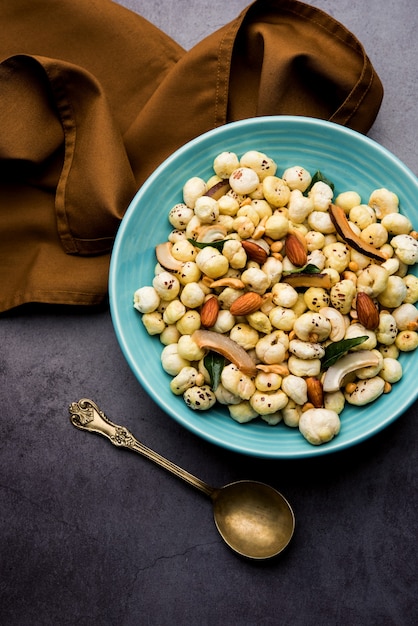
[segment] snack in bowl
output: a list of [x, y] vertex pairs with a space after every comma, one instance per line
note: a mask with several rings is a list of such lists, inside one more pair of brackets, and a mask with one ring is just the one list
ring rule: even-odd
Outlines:
[[[132, 306], [132, 295], [140, 286], [151, 285], [156, 265], [155, 251], [158, 244], [170, 243], [166, 248], [169, 254], [172, 245], [168, 238], [171, 229], [167, 217], [170, 207], [183, 203], [182, 187], [187, 180], [198, 177], [207, 182], [213, 176], [212, 163], [216, 156], [226, 149], [242, 156], [256, 147], [272, 157], [279, 167], [279, 174], [301, 162], [310, 174], [320, 169], [335, 185], [333, 201], [339, 196], [339, 206], [353, 201], [353, 194], [345, 193], [353, 188], [364, 203], [375, 191], [385, 187], [398, 196], [400, 213], [414, 225], [418, 222], [416, 202], [418, 182], [415, 176], [392, 154], [365, 136], [338, 125], [310, 118], [281, 116], [246, 120], [215, 129], [185, 145], [165, 161], [143, 185], [133, 200], [123, 220], [114, 244], [109, 277], [109, 290], [112, 319], [119, 344], [128, 363], [143, 388], [167, 414], [196, 435], [228, 449], [253, 456], [293, 459], [323, 455], [352, 446], [375, 434], [399, 417], [417, 397], [414, 372], [417, 353], [401, 351], [397, 360], [402, 367], [402, 378], [387, 392], [364, 408], [346, 403], [342, 415], [340, 433], [330, 441], [319, 446], [309, 444], [296, 427], [290, 428], [282, 421], [273, 429], [265, 420], [257, 418], [244, 425], [230, 418], [228, 409], [218, 402], [207, 412], [193, 411], [186, 406], [181, 396], [174, 395], [170, 389], [171, 376], [161, 368], [161, 351], [163, 347], [157, 337], [148, 334], [137, 311]], [[313, 286], [328, 289], [329, 274], [311, 274], [300, 267], [298, 272], [288, 274], [287, 283], [300, 293]], [[239, 277], [210, 277], [213, 283], [239, 290], [242, 282]], [[270, 252], [275, 262], [284, 252], [284, 237], [270, 244]], [[224, 229], [207, 223], [204, 229], [209, 236], [225, 238]], [[219, 322], [223, 332], [230, 322], [229, 312], [220, 307]], [[269, 223], [270, 234], [279, 233], [284, 221], [279, 217]], [[334, 319], [331, 340], [336, 341], [342, 329], [332, 307]], [[294, 214], [303, 220], [304, 202], [292, 206], [292, 222]], [[190, 328], [197, 320], [199, 312], [194, 310], [184, 326]], [[382, 325], [383, 333], [391, 334], [391, 321], [389, 316]], [[366, 273], [364, 284], [371, 280], [378, 281], [380, 272], [373, 270], [371, 279]], [[409, 270], [411, 286], [416, 279], [416, 266], [411, 265]], [[258, 366], [283, 370], [283, 364], [263, 365]], [[174, 329], [168, 328], [162, 333], [167, 340]], [[367, 217], [362, 208], [357, 218], [360, 222]], [[193, 263], [186, 262], [186, 269], [192, 276]], [[342, 289], [349, 290], [349, 285], [344, 282]], [[283, 323], [292, 321], [285, 315]], [[260, 317], [258, 310], [251, 316]]]
[[[209, 411], [217, 402], [228, 407], [230, 417], [241, 424], [260, 418], [273, 427], [282, 422], [291, 428], [298, 427], [302, 436], [312, 445], [327, 443], [339, 434], [345, 403], [362, 407], [376, 400], [402, 378], [402, 367], [398, 360], [399, 353], [413, 351], [418, 345], [418, 280], [408, 271], [418, 260], [418, 236], [410, 220], [399, 213], [399, 199], [389, 188], [374, 189], [366, 200], [353, 188], [334, 195], [334, 184], [319, 171], [310, 172], [299, 162], [279, 173], [279, 166], [269, 154], [253, 149], [241, 155], [226, 150], [215, 156], [209, 181], [194, 174], [182, 185], [182, 200], [166, 212], [172, 229], [167, 240], [156, 245], [156, 265], [152, 283], [135, 289], [133, 301], [149, 334], [159, 336], [162, 344], [161, 362], [164, 370], [173, 377], [169, 387], [174, 394], [182, 396], [188, 408], [198, 411]], [[407, 328], [395, 321], [408, 308]]]

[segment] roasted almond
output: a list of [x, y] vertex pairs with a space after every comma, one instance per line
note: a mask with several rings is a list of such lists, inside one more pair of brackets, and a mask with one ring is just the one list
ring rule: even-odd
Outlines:
[[254, 292], [248, 292], [238, 297], [232, 304], [230, 308], [230, 312], [232, 315], [239, 316], [247, 315], [256, 311], [261, 307], [263, 301], [262, 297], [258, 294]]
[[220, 306], [218, 301], [216, 297], [212, 295], [203, 305], [200, 314], [201, 326], [208, 328], [212, 327], [216, 322]]
[[307, 387], [307, 392], [308, 400], [315, 408], [319, 408], [323, 407], [324, 403], [324, 399], [323, 388], [322, 384], [320, 380], [314, 377], [309, 377], [306, 379]]
[[296, 235], [295, 233], [289, 233], [286, 237], [285, 247], [285, 251], [286, 255], [292, 264], [298, 267], [303, 267], [307, 262], [307, 251], [305, 243], [302, 239], [300, 235]]
[[268, 254], [264, 248], [257, 244], [253, 242], [246, 240], [242, 240], [241, 244], [250, 260], [254, 261], [260, 264], [264, 264], [268, 257]]
[[378, 327], [379, 323], [379, 312], [377, 307], [370, 296], [364, 292], [358, 292], [356, 298], [356, 308], [358, 320], [366, 329], [370, 330], [374, 330]]

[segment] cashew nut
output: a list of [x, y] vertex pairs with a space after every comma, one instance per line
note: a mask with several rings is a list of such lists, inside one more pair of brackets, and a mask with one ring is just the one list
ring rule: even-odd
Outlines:
[[332, 307], [324, 307], [319, 310], [319, 314], [324, 317], [330, 322], [331, 328], [329, 339], [334, 342], [342, 340], [344, 338], [347, 327], [349, 324], [349, 318], [342, 315], [339, 311]]

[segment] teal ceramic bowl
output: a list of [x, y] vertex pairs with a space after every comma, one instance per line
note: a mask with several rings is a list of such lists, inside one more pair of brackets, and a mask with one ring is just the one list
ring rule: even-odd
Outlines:
[[208, 412], [196, 412], [186, 407], [181, 397], [174, 396], [169, 389], [170, 377], [162, 370], [160, 358], [162, 347], [158, 337], [148, 335], [133, 304], [133, 291], [142, 286], [151, 284], [156, 260], [154, 251], [156, 244], [166, 241], [171, 228], [167, 216], [172, 206], [182, 200], [182, 185], [191, 176], [210, 177], [213, 159], [218, 153], [227, 150], [236, 152], [239, 156], [251, 149], [262, 151], [274, 158], [278, 165], [278, 176], [288, 166], [302, 165], [312, 173], [318, 170], [335, 183], [335, 193], [355, 189], [366, 203], [371, 190], [386, 186], [399, 196], [401, 210], [418, 228], [418, 179], [398, 158], [369, 138], [339, 125], [311, 118], [279, 116], [254, 118], [229, 124], [202, 135], [180, 148], [159, 167], [138, 191], [124, 217], [117, 235], [111, 260], [109, 286], [111, 313], [118, 342], [129, 365], [140, 384], [165, 413], [194, 434], [224, 448], [251, 456], [274, 459], [292, 459], [314, 457], [345, 449], [370, 438], [400, 417], [416, 399], [418, 392], [416, 381], [417, 353], [404, 354], [400, 357], [404, 370], [403, 379], [393, 386], [391, 393], [382, 396], [375, 402], [362, 408], [347, 406], [341, 415], [341, 432], [330, 442], [317, 447], [307, 443], [297, 429], [292, 429], [282, 424], [272, 427], [260, 420], [241, 425], [231, 419], [226, 409], [218, 407]]

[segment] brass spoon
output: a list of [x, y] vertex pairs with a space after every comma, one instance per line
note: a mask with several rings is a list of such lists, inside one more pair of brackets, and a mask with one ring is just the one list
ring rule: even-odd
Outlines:
[[92, 400], [83, 399], [73, 403], [69, 407], [71, 423], [80, 429], [98, 433], [107, 437], [114, 445], [132, 450], [146, 457], [209, 496], [212, 500], [215, 523], [220, 534], [229, 547], [241, 555], [251, 559], [267, 559], [277, 555], [287, 546], [293, 535], [295, 524], [294, 514], [288, 502], [277, 490], [263, 483], [245, 480], [231, 483], [221, 488], [214, 488], [199, 479], [147, 447], [136, 439], [126, 427], [117, 425], [111, 422]]

